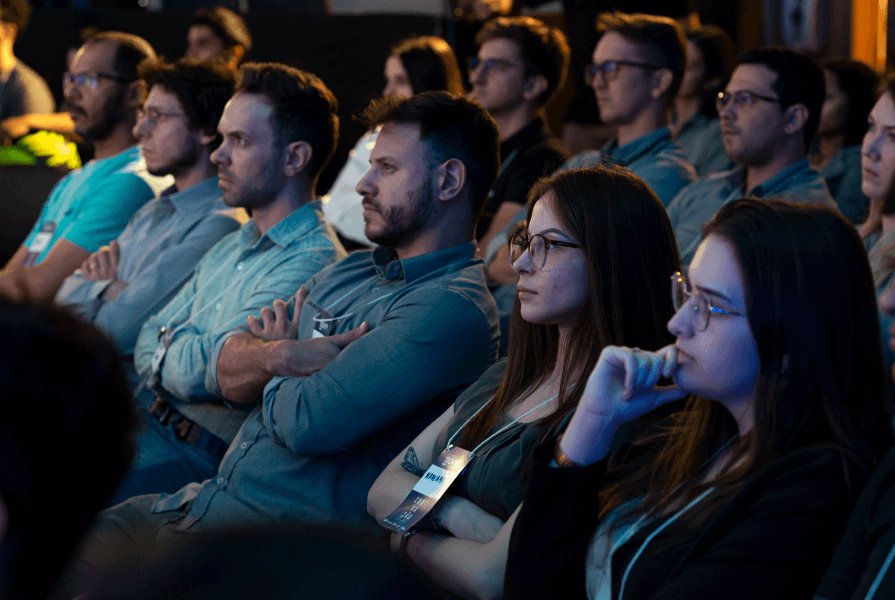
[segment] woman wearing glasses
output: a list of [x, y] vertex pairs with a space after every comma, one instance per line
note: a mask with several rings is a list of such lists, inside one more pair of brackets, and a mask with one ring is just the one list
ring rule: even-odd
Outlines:
[[[741, 200], [725, 205], [709, 224], [686, 277], [678, 274], [671, 279], [676, 313], [667, 325], [677, 341], [654, 352], [615, 346], [606, 347], [590, 376], [576, 412], [563, 435], [536, 449], [533, 474], [512, 535], [506, 579], [506, 598], [542, 598], [572, 588], [564, 597], [631, 599], [699, 598], [809, 598], [828, 562], [866, 475], [893, 443], [872, 278], [860, 240], [848, 223], [829, 209], [774, 201]], [[610, 457], [610, 442], [621, 425], [688, 393], [686, 409]], [[673, 377], [674, 385], [657, 385], [662, 377]]]
[[397, 509], [424, 472], [450, 444], [474, 452], [474, 459], [417, 529], [403, 535], [402, 546], [412, 560], [451, 593], [467, 598], [500, 596], [510, 531], [522, 497], [531, 451], [540, 441], [562, 429], [573, 412], [603, 346], [621, 343], [659, 348], [672, 340], [664, 325], [674, 311], [667, 293], [668, 274], [680, 269], [673, 234], [661, 202], [640, 179], [621, 168], [597, 168], [563, 173], [537, 183], [529, 195], [527, 233], [510, 240], [510, 258], [519, 278], [518, 293], [510, 323], [508, 358], [492, 367], [388, 466], [368, 493], [368, 510], [379, 521]]

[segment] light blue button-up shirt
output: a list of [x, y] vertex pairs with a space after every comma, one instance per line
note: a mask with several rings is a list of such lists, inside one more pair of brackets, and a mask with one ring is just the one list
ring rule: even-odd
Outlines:
[[720, 130], [720, 118], [710, 118], [698, 111], [681, 129], [675, 138], [687, 155], [700, 178], [716, 173], [732, 169], [735, 165], [726, 152]]
[[696, 172], [680, 145], [672, 138], [670, 128], [663, 127], [621, 146], [614, 139], [606, 144], [598, 151], [585, 151], [571, 158], [562, 165], [560, 171], [611, 163], [627, 168], [646, 182], [666, 206], [683, 187], [697, 179]]
[[160, 327], [178, 326], [167, 351], [160, 372], [160, 385], [152, 390], [172, 402], [181, 413], [226, 442], [232, 439], [246, 415], [246, 411], [229, 408], [205, 388], [206, 370], [212, 350], [219, 338], [234, 329], [245, 325], [248, 315], [257, 315], [277, 299], [288, 299], [313, 275], [337, 259], [334, 234], [324, 220], [319, 202], [312, 202], [301, 207], [261, 235], [258, 225], [251, 220], [215, 245], [198, 264], [194, 275], [161, 311], [147, 320], [139, 333], [134, 356], [136, 370], [145, 381], [151, 373], [152, 358], [157, 348]]
[[777, 173], [747, 193], [744, 189], [746, 182], [746, 168], [741, 166], [730, 171], [710, 176], [688, 186], [668, 205], [668, 213], [675, 235], [683, 264], [688, 265], [701, 241], [701, 229], [723, 205], [734, 200], [747, 197], [780, 199], [795, 202], [821, 204], [838, 211], [838, 207], [831, 196], [823, 179], [818, 172], [810, 167], [807, 159], [802, 159]]
[[861, 223], [866, 219], [869, 207], [869, 199], [862, 193], [861, 186], [862, 181], [861, 144], [840, 149], [819, 172], [826, 182], [832, 196], [844, 216], [855, 224]]
[[68, 306], [85, 319], [95, 324], [112, 338], [123, 355], [132, 355], [139, 331], [145, 320], [165, 306], [192, 274], [196, 265], [206, 252], [226, 235], [236, 230], [240, 225], [222, 201], [216, 177], [211, 177], [178, 193], [173, 187], [143, 206], [133, 217], [117, 240], [120, 252], [116, 279], [129, 284], [113, 301], [104, 302], [101, 295], [115, 279], [96, 281], [85, 279], [79, 271], [65, 279], [55, 299], [56, 304]]
[[[158, 500], [152, 512], [183, 510], [185, 517], [176, 528], [200, 532], [237, 524], [281, 522], [306, 523], [337, 523], [376, 534], [384, 532], [366, 513], [367, 492], [384, 467], [462, 391], [471, 384], [496, 360], [499, 335], [496, 308], [486, 286], [482, 261], [474, 258], [475, 245], [470, 243], [399, 261], [386, 248], [354, 253], [307, 282], [308, 297], [301, 313], [299, 339], [309, 339], [325, 312], [333, 318], [329, 334], [346, 332], [367, 320], [372, 330], [350, 345], [320, 372], [307, 377], [274, 378], [266, 387], [262, 406], [252, 412], [226, 453], [216, 476], [202, 483], [195, 483]], [[217, 390], [217, 382], [211, 377], [208, 388]]]

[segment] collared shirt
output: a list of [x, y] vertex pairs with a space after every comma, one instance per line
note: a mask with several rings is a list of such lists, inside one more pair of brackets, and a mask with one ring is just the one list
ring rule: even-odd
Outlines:
[[741, 166], [727, 172], [710, 176], [686, 187], [668, 206], [668, 215], [675, 233], [683, 264], [689, 264], [700, 242], [702, 226], [709, 221], [723, 205], [733, 200], [747, 197], [780, 199], [795, 202], [804, 202], [823, 205], [839, 211], [819, 173], [810, 167], [807, 159], [802, 159], [787, 167], [755, 187], [747, 193], [744, 188], [746, 183], [746, 168]]
[[663, 127], [619, 147], [616, 139], [611, 140], [598, 151], [585, 151], [571, 158], [561, 167], [561, 171], [589, 167], [598, 164], [613, 164], [627, 168], [646, 182], [666, 206], [683, 187], [697, 179], [695, 170], [681, 147], [672, 137], [669, 127]]
[[296, 210], [262, 235], [256, 223], [251, 220], [216, 244], [197, 265], [194, 275], [161, 311], [147, 320], [138, 336], [134, 357], [137, 372], [145, 381], [151, 373], [152, 358], [158, 346], [160, 327], [178, 327], [162, 362], [160, 387], [153, 390], [172, 402], [182, 414], [227, 442], [232, 439], [246, 415], [246, 411], [229, 409], [205, 389], [206, 368], [215, 342], [229, 331], [245, 325], [248, 315], [257, 316], [262, 308], [270, 306], [275, 299], [288, 299], [313, 275], [337, 259], [334, 235], [325, 222], [318, 202], [311, 202]]
[[860, 144], [843, 148], [833, 156], [830, 160], [819, 172], [826, 182], [830, 192], [843, 215], [856, 225], [866, 219], [869, 206], [869, 199], [861, 191], [862, 176], [861, 153], [863, 148]]
[[[475, 381], [496, 358], [499, 332], [495, 305], [487, 290], [482, 261], [474, 258], [475, 245], [470, 243], [399, 261], [385, 248], [355, 253], [312, 278], [305, 286], [309, 293], [301, 314], [299, 339], [309, 339], [317, 328], [330, 324], [329, 334], [345, 332], [367, 321], [372, 330], [345, 348], [331, 363], [314, 375], [300, 378], [275, 378], [265, 387], [263, 404], [250, 415], [225, 455], [216, 477], [159, 499], [152, 511], [184, 510], [185, 517], [177, 529], [199, 532], [245, 522], [285, 522], [318, 523], [337, 522], [374, 533], [381, 530], [366, 512], [366, 493], [386, 465], [464, 389]], [[214, 377], [209, 379], [209, 388], [219, 391]], [[216, 356], [225, 339], [216, 346]]]
[[711, 118], [698, 111], [690, 120], [685, 123], [677, 134], [676, 139], [689, 158], [700, 178], [716, 173], [732, 169], [735, 165], [730, 159], [726, 152], [720, 130], [720, 120], [716, 118]]
[[[140, 156], [138, 147], [134, 146], [114, 156], [89, 162], [81, 168], [69, 174], [55, 186], [43, 207], [40, 215], [31, 232], [23, 244], [27, 249], [35, 248], [33, 264], [39, 264], [59, 239], [64, 239], [91, 253], [118, 237], [134, 213], [149, 200], [174, 183], [171, 177], [157, 177], [149, 175]], [[51, 234], [48, 243], [41, 243], [39, 253], [35, 247], [35, 240], [40, 239], [42, 232]]]
[[[117, 240], [119, 248], [119, 261], [115, 279], [96, 281], [86, 279], [77, 271], [65, 280], [56, 296], [55, 303], [68, 306], [85, 319], [95, 324], [115, 341], [122, 355], [132, 355], [137, 336], [144, 321], [165, 306], [192, 274], [194, 268], [203, 255], [222, 238], [239, 227], [239, 223], [228, 214], [215, 176], [181, 191], [170, 188], [138, 210]], [[129, 285], [111, 302], [103, 302], [102, 293], [116, 280]]]

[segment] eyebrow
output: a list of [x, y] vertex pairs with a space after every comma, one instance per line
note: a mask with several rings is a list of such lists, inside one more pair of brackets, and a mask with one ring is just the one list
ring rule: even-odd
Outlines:
[[731, 304], [735, 304], [735, 302], [729, 298], [719, 291], [704, 287], [704, 286], [695, 285], [693, 286], [702, 292], [715, 297], [722, 299]]
[[571, 236], [556, 228], [550, 228], [533, 234], [529, 228], [527, 232], [531, 235], [542, 235], [551, 233], [555, 233], [567, 238], [571, 238]]

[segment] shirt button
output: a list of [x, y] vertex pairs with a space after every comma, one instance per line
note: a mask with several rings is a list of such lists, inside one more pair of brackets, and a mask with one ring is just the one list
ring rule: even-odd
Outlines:
[[237, 270], [241, 270], [243, 265], [242, 264], [241, 262], [236, 265]]
[[219, 477], [216, 482], [220, 485], [224, 483], [224, 478], [220, 477]]
[[247, 442], [243, 442], [240, 447], [243, 449], [246, 449], [248, 447], [248, 443]]
[[222, 305], [221, 303], [217, 303], [215, 309], [216, 307], [216, 310], [220, 311], [222, 307]]

